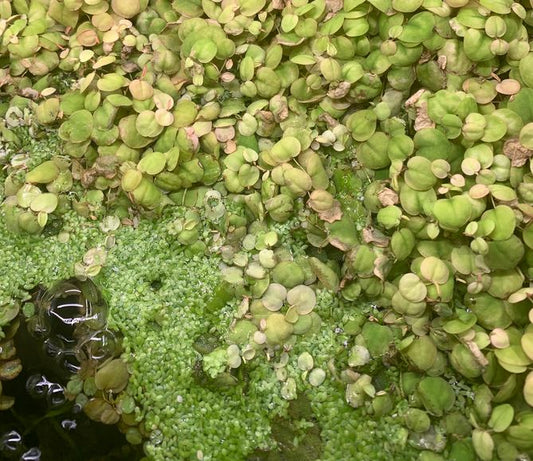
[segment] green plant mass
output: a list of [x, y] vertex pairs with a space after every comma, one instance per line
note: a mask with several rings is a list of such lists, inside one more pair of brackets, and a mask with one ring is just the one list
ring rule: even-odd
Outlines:
[[66, 459], [101, 459], [90, 438], [77, 435], [88, 423], [124, 434], [115, 448], [106, 448], [108, 459], [209, 461], [526, 460], [533, 458], [533, 162], [533, 10], [529, 1], [499, 0], [0, 0], [0, 459], [57, 459], [55, 436], [71, 450]]

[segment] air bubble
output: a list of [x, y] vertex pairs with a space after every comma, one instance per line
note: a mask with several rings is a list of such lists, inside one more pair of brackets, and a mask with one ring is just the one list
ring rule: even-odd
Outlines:
[[13, 430], [3, 434], [0, 438], [0, 454], [10, 455], [16, 453], [21, 450], [23, 441], [22, 442], [22, 437], [17, 431]]
[[106, 329], [104, 329], [96, 332], [79, 344], [78, 351], [78, 356], [80, 361], [87, 360], [93, 360], [100, 363], [119, 354], [119, 347], [117, 339], [114, 333]]
[[49, 388], [47, 395], [47, 402], [49, 406], [53, 408], [58, 407], [62, 405], [66, 402], [66, 399], [63, 386], [57, 383], [52, 383]]
[[83, 408], [83, 406], [79, 403], [75, 403], [72, 407], [72, 413], [74, 414], [78, 414], [82, 412]]
[[65, 347], [63, 342], [59, 338], [55, 337], [49, 337], [44, 341], [43, 345], [43, 349], [46, 355], [49, 357], [55, 358], [59, 356], [61, 352]]
[[61, 426], [64, 430], [71, 431], [76, 429], [77, 427], [77, 422], [74, 420], [66, 419], [61, 421]]
[[106, 323], [108, 307], [95, 284], [91, 280], [80, 281], [76, 277], [56, 283], [50, 290], [39, 289], [35, 298], [36, 314], [28, 320], [28, 329], [35, 338], [41, 341], [45, 360], [54, 368], [51, 373], [62, 382], [78, 372], [85, 361], [100, 364], [121, 354], [120, 338], [112, 332], [106, 328]]
[[49, 333], [49, 329], [47, 325], [45, 325], [37, 315], [32, 316], [27, 322], [27, 329], [34, 338], [41, 340], [44, 338], [46, 338]]
[[43, 293], [39, 300], [41, 307], [41, 318], [42, 322], [49, 325], [51, 334], [60, 338], [67, 342], [73, 342], [86, 334], [91, 330], [101, 329], [105, 326], [107, 314], [107, 306], [93, 282], [89, 280], [83, 281], [73, 278], [54, 285], [51, 289]]
[[29, 449], [29, 450], [22, 454], [20, 461], [40, 461], [41, 459], [41, 451], [36, 447], [34, 447]]
[[48, 381], [44, 375], [39, 374], [36, 374], [29, 376], [26, 382], [26, 388], [29, 394], [34, 398], [44, 398], [48, 393], [50, 387], [52, 383]]
[[162, 443], [163, 439], [163, 433], [158, 429], [156, 429], [152, 431], [150, 435], [150, 442], [154, 445], [158, 445]]
[[64, 369], [73, 374], [77, 373], [80, 369], [80, 362], [77, 357], [77, 355], [73, 350], [67, 350], [62, 352], [58, 358], [58, 364]]

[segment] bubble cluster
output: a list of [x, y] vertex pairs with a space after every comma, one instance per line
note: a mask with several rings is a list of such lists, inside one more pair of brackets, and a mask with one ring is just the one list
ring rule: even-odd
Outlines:
[[42, 342], [42, 351], [47, 361], [53, 369], [53, 373], [62, 379], [67, 379], [79, 371], [83, 363], [90, 363], [97, 365], [117, 355], [120, 351], [120, 341], [115, 334], [106, 327], [108, 307], [96, 285], [90, 280], [80, 280], [76, 278], [70, 278], [59, 282], [47, 290], [40, 290], [37, 294], [35, 304], [37, 309], [35, 315], [29, 320], [28, 327], [31, 334]]
[[41, 451], [36, 446], [28, 449], [24, 442], [22, 435], [15, 430], [10, 430], [0, 435], [0, 459], [13, 460], [17, 459], [21, 461], [41, 461]]
[[[94, 424], [89, 413], [82, 411], [90, 398], [68, 386], [75, 382], [82, 386], [85, 379], [92, 383], [92, 390], [85, 389], [95, 401], [101, 396], [94, 397], [100, 384], [107, 390], [125, 387], [129, 378], [126, 366], [118, 357], [122, 351], [121, 338], [107, 328], [108, 306], [99, 290], [92, 281], [70, 278], [56, 283], [47, 289], [37, 285], [25, 306], [26, 321], [18, 330], [14, 339], [24, 369], [13, 385], [16, 395], [13, 413], [7, 412], [0, 416], [0, 460], [35, 461], [54, 459], [71, 459], [93, 459], [92, 453], [105, 456], [115, 448], [119, 459], [140, 459], [136, 449], [122, 451], [126, 442], [119, 432], [119, 428]], [[117, 362], [122, 366], [118, 369], [126, 384], [116, 383]], [[105, 441], [100, 440], [104, 434]]]
[[58, 407], [64, 404], [66, 400], [64, 392], [64, 387], [58, 383], [49, 381], [45, 375], [39, 374], [32, 374], [26, 381], [26, 389], [29, 395], [35, 399], [43, 399], [46, 401], [48, 408], [53, 408]]

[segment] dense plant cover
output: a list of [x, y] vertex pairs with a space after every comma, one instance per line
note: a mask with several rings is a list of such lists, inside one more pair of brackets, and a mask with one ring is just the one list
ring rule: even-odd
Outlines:
[[[23, 368], [12, 343], [19, 320], [33, 322], [47, 306], [33, 303], [28, 293], [39, 282], [49, 287], [68, 277], [93, 278], [109, 304], [109, 325], [123, 333], [123, 354], [101, 362], [81, 359], [81, 370], [68, 381], [67, 394], [94, 420], [118, 425], [132, 444], [143, 443], [147, 459], [370, 459], [528, 459], [533, 453], [533, 337], [530, 278], [533, 253], [533, 166], [533, 56], [529, 42], [533, 15], [530, 3], [505, 0], [346, 0], [219, 0], [30, 0], [0, 1], [2, 117], [2, 259], [5, 275], [0, 282], [2, 341], [0, 380], [11, 380]], [[14, 399], [0, 394], [0, 408], [9, 409]]]

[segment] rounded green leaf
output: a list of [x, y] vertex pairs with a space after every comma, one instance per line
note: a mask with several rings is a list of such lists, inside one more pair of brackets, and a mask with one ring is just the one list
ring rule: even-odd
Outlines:
[[316, 304], [316, 297], [315, 293], [313, 289], [305, 285], [299, 285], [288, 291], [287, 296], [287, 301], [292, 308], [293, 306], [300, 315], [306, 315], [312, 311]]
[[410, 408], [406, 413], [404, 417], [407, 427], [412, 431], [420, 433], [426, 432], [430, 427], [431, 421], [429, 417], [426, 412], [417, 408]]
[[141, 136], [137, 130], [136, 125], [137, 116], [133, 114], [122, 118], [119, 123], [119, 130], [120, 136], [125, 145], [133, 149], [137, 149], [142, 148], [153, 142], [152, 138]]
[[396, 11], [403, 13], [411, 13], [416, 11], [422, 4], [424, 0], [392, 0], [392, 8]]
[[483, 461], [490, 461], [493, 459], [494, 443], [492, 437], [488, 431], [483, 431], [479, 429], [474, 429], [472, 433], [472, 443], [477, 454], [479, 458]]
[[392, 235], [391, 242], [391, 249], [393, 253], [397, 260], [401, 261], [407, 258], [415, 247], [415, 238], [413, 232], [409, 229], [405, 228], [397, 231]]
[[95, 384], [98, 389], [110, 391], [117, 393], [124, 389], [128, 383], [129, 375], [126, 364], [120, 359], [115, 359], [105, 365], [96, 372], [95, 377]]
[[283, 163], [288, 161], [292, 158], [298, 156], [301, 151], [301, 146], [300, 142], [297, 138], [290, 136], [284, 137], [273, 146], [271, 150], [271, 156], [275, 161], [279, 163]]
[[457, 335], [465, 332], [476, 324], [477, 318], [473, 313], [467, 312], [463, 310], [457, 309], [457, 318], [451, 320], [447, 320], [443, 325], [443, 329], [446, 333]]
[[532, 406], [533, 408], [533, 371], [529, 372], [526, 378], [524, 383], [523, 392], [524, 398], [528, 405]]
[[254, 80], [259, 95], [265, 98], [270, 98], [280, 91], [281, 87], [281, 81], [275, 71], [267, 67], [261, 67], [256, 72], [256, 77]]
[[207, 38], [201, 38], [195, 42], [191, 49], [191, 56], [197, 60], [202, 63], [207, 63], [214, 59], [217, 53], [217, 46], [211, 39]]
[[466, 158], [462, 161], [461, 165], [461, 169], [464, 174], [468, 176], [472, 176], [476, 174], [480, 171], [481, 167], [481, 165], [477, 159], [473, 158]]
[[272, 313], [266, 320], [266, 327], [264, 332], [266, 336], [267, 341], [272, 344], [280, 344], [289, 338], [293, 331], [293, 327], [291, 323], [287, 322], [284, 315], [280, 313]]
[[361, 142], [368, 140], [374, 133], [376, 129], [377, 117], [373, 110], [359, 110], [349, 116], [346, 121], [346, 125], [350, 131], [354, 140]]
[[430, 189], [426, 191], [417, 191], [413, 189], [406, 184], [402, 184], [400, 191], [400, 202], [404, 211], [411, 215], [415, 216], [421, 214], [429, 215], [433, 205], [437, 200], [437, 196], [434, 190]]
[[145, 110], [140, 113], [137, 117], [135, 124], [137, 131], [141, 136], [149, 138], [153, 138], [159, 135], [163, 131], [163, 127], [158, 123], [154, 112], [149, 110]]
[[494, 297], [485, 292], [474, 295], [469, 295], [465, 296], [465, 305], [474, 313], [477, 318], [477, 323], [483, 327], [490, 330], [496, 328], [507, 328], [511, 323], [511, 319], [507, 313], [505, 304], [503, 300]]
[[299, 55], [292, 56], [290, 57], [290, 61], [301, 66], [310, 65], [316, 64], [315, 63], [316, 59], [312, 55], [308, 55], [298, 54]]
[[455, 196], [450, 199], [440, 199], [435, 202], [432, 210], [433, 214], [438, 221], [440, 227], [446, 230], [457, 231], [461, 229], [470, 219], [473, 211], [471, 203], [468, 198], [462, 195]]
[[505, 15], [511, 13], [511, 7], [513, 2], [510, 0], [480, 0], [480, 5], [484, 7], [490, 11], [495, 13]]
[[138, 170], [144, 173], [154, 176], [163, 171], [166, 165], [167, 160], [165, 154], [158, 152], [149, 152], [142, 157], [137, 166]]
[[[412, 45], [418, 44], [430, 38], [433, 32], [435, 21], [433, 14], [427, 11], [423, 11], [423, 12], [413, 15], [403, 27], [402, 31], [398, 38], [403, 42]], [[408, 0], [408, 4], [411, 3], [412, 0]], [[400, 2], [404, 3], [403, 0], [397, 0]]]
[[473, 29], [468, 29], [464, 36], [464, 52], [469, 59], [475, 62], [487, 61], [495, 56], [492, 54], [490, 47], [492, 39], [485, 34], [484, 31]]
[[531, 363], [532, 361], [524, 352], [520, 345], [512, 345], [503, 349], [497, 349], [493, 352], [497, 358], [500, 365], [506, 370], [512, 373], [523, 373]]
[[298, 22], [298, 16], [294, 14], [286, 14], [286, 15], [282, 17], [281, 24], [281, 28], [283, 32], [287, 33], [293, 30], [296, 26]]
[[54, 161], [49, 160], [40, 164], [31, 170], [26, 174], [26, 182], [33, 183], [42, 184], [46, 184], [51, 182], [55, 180], [58, 176], [60, 171], [58, 167]]
[[275, 282], [283, 285], [288, 288], [292, 288], [303, 283], [305, 279], [305, 274], [303, 270], [296, 262], [292, 261], [282, 261], [276, 265], [272, 272], [272, 277]]
[[427, 294], [427, 289], [425, 285], [416, 274], [412, 273], [408, 273], [403, 275], [400, 279], [399, 284], [399, 290], [403, 297], [409, 301], [415, 303], [420, 302], [424, 300]]
[[42, 124], [47, 124], [51, 123], [55, 121], [59, 113], [60, 107], [60, 102], [59, 98], [51, 98], [44, 101], [39, 104], [35, 111], [35, 115], [38, 122]]
[[238, 179], [240, 184], [244, 187], [252, 187], [258, 181], [260, 176], [260, 172], [258, 168], [252, 165], [244, 164], [239, 168], [238, 175]]
[[369, 29], [369, 25], [368, 21], [364, 18], [357, 18], [355, 19], [346, 19], [343, 24], [343, 28], [347, 37], [360, 37], [366, 34]]
[[85, 141], [89, 139], [93, 130], [93, 117], [91, 113], [84, 109], [75, 112], [70, 116], [68, 120], [69, 130], [69, 140], [74, 143], [80, 143]]
[[490, 115], [485, 116], [487, 124], [484, 130], [484, 134], [481, 139], [484, 142], [493, 143], [503, 138], [507, 131], [507, 124], [498, 117]]
[[[153, 96], [154, 92], [152, 85], [146, 81], [137, 79], [130, 82], [129, 86], [129, 90], [134, 99], [141, 101], [148, 100]], [[108, 98], [112, 96], [119, 96], [117, 95], [109, 95]]]
[[490, 282], [488, 289], [488, 293], [498, 298], [506, 299], [513, 293], [522, 287], [522, 284], [524, 280], [524, 276], [521, 271], [514, 269], [510, 269], [508, 270], [496, 271], [492, 272]]
[[443, 179], [447, 177], [451, 169], [450, 164], [445, 160], [441, 159], [437, 159], [432, 162], [431, 163], [431, 171], [435, 177], [440, 178], [438, 179]]
[[126, 192], [130, 192], [137, 188], [141, 182], [143, 178], [141, 171], [134, 169], [128, 169], [124, 174], [121, 181], [121, 185], [122, 189]]
[[521, 345], [524, 352], [529, 358], [529, 359], [533, 360], [533, 331], [529, 331], [529, 332], [523, 334], [520, 340]]
[[514, 268], [520, 261], [524, 255], [525, 251], [524, 245], [519, 237], [515, 235], [511, 235], [510, 239], [504, 240], [488, 241], [488, 253], [484, 255], [485, 261], [490, 268], [496, 270], [508, 270]]
[[364, 340], [366, 346], [372, 357], [376, 358], [386, 354], [390, 347], [394, 337], [391, 328], [385, 325], [379, 325], [378, 323], [370, 322], [366, 322], [363, 327], [361, 334]]
[[351, 350], [348, 359], [348, 365], [351, 367], [358, 367], [363, 366], [371, 361], [371, 357], [369, 352], [367, 348], [363, 346], [359, 345], [354, 345]]
[[307, 352], [302, 352], [304, 353], [300, 354], [297, 361], [298, 367], [301, 371], [308, 371], [312, 369], [314, 365], [314, 361], [312, 355]]
[[309, 382], [312, 386], [317, 387], [321, 385], [324, 382], [326, 377], [326, 373], [323, 369], [319, 368], [314, 368], [310, 373], [308, 378]]
[[177, 128], [182, 128], [191, 125], [195, 120], [198, 113], [197, 107], [195, 103], [186, 99], [178, 101], [174, 108], [173, 114], [174, 118], [173, 126]]
[[263, 296], [261, 300], [263, 304], [268, 310], [273, 311], [279, 311], [281, 308], [287, 295], [287, 290], [283, 285], [276, 283], [271, 283], [268, 287]]
[[17, 191], [16, 196], [16, 203], [19, 207], [26, 208], [30, 207], [31, 202], [38, 196], [43, 193], [42, 192], [39, 187], [30, 184], [26, 184]]
[[513, 235], [515, 228], [515, 215], [512, 209], [505, 205], [499, 205], [494, 208], [483, 213], [480, 223], [481, 224], [485, 221], [490, 222], [493, 229], [488, 235], [492, 240], [507, 240]]
[[525, 85], [530, 88], [533, 88], [533, 53], [531, 52], [526, 56], [520, 60], [519, 64], [519, 68], [520, 76]]
[[453, 407], [455, 400], [455, 393], [451, 386], [443, 379], [439, 377], [425, 377], [419, 383], [417, 389], [420, 399], [427, 411], [436, 416], [442, 416]]
[[404, 298], [400, 291], [397, 291], [392, 297], [391, 302], [392, 306], [396, 312], [400, 313], [400, 314], [412, 317], [419, 317], [423, 315], [427, 308], [426, 302], [423, 301], [415, 303], [411, 302]]
[[432, 339], [429, 336], [425, 335], [417, 338], [411, 343], [405, 351], [405, 354], [410, 362], [418, 369], [424, 371], [429, 370], [434, 365], [437, 358], [437, 349]]
[[407, 163], [407, 170], [405, 173], [404, 178], [407, 185], [411, 188], [418, 191], [425, 191], [431, 189], [438, 179], [432, 174], [432, 165], [431, 161], [424, 157], [416, 156], [409, 159]]
[[387, 149], [389, 142], [389, 138], [384, 132], [376, 132], [365, 142], [361, 144], [361, 145], [357, 151], [357, 159], [365, 168], [374, 169], [379, 169], [387, 167], [390, 163], [390, 159], [387, 153]]
[[332, 82], [341, 79], [341, 67], [339, 63], [334, 59], [330, 58], [326, 58], [320, 62], [320, 70], [325, 79], [329, 82]]
[[[143, 3], [139, 0], [130, 0], [126, 1], [122, 0], [111, 0], [111, 6], [113, 10], [118, 16], [122, 16], [124, 18], [131, 18], [135, 16], [141, 12]], [[91, 1], [84, 2], [89, 5], [97, 5], [99, 2]]]
[[30, 207], [33, 211], [38, 212], [52, 213], [57, 207], [58, 203], [58, 198], [55, 194], [49, 193], [44, 193], [36, 196], [30, 203]]
[[477, 267], [474, 254], [468, 246], [464, 245], [462, 246], [453, 248], [451, 254], [451, 262], [454, 269], [459, 273], [465, 275], [471, 274]]
[[533, 223], [529, 223], [524, 229], [522, 233], [524, 243], [531, 249], [533, 249]]
[[516, 200], [517, 196], [515, 191], [510, 187], [504, 185], [498, 184], [489, 184], [488, 188], [492, 196], [496, 199], [502, 201], [511, 201]]
[[266, 3], [266, 0], [240, 0], [239, 3], [240, 7], [239, 7], [241, 14], [247, 17], [255, 16], [259, 12], [263, 9]]
[[529, 123], [522, 127], [519, 134], [519, 138], [520, 144], [529, 149], [533, 149], [533, 122]]
[[123, 76], [116, 73], [110, 73], [105, 75], [97, 81], [97, 87], [100, 91], [107, 92], [113, 92], [119, 89], [127, 83], [127, 80]]
[[285, 185], [294, 195], [301, 196], [305, 195], [307, 191], [311, 190], [313, 185], [311, 177], [304, 171], [298, 168], [292, 168], [283, 172], [285, 173], [283, 175], [285, 181]]
[[402, 213], [401, 208], [393, 205], [389, 205], [379, 210], [377, 215], [377, 219], [378, 223], [387, 229], [391, 228], [396, 227], [400, 224]]
[[420, 272], [423, 277], [427, 280], [433, 283], [441, 284], [441, 285], [447, 282], [450, 274], [448, 267], [443, 261], [436, 257], [430, 256], [431, 257], [424, 258], [420, 266]]
[[512, 444], [518, 448], [522, 450], [531, 450], [533, 447], [533, 430], [528, 426], [530, 425], [521, 424], [519, 425], [514, 425], [509, 427], [506, 433], [506, 439]]
[[513, 420], [514, 416], [514, 411], [513, 407], [509, 404], [503, 404], [495, 407], [492, 411], [488, 424], [495, 432], [502, 432], [506, 430], [511, 424]]

